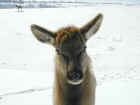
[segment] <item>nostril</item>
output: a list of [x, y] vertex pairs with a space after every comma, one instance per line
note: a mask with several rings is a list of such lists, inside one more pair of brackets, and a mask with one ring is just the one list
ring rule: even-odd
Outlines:
[[69, 72], [68, 74], [68, 78], [71, 80], [80, 80], [82, 77], [82, 73], [80, 72]]
[[75, 80], [79, 79], [80, 75], [79, 73], [73, 72], [72, 71], [71, 76], [72, 80]]

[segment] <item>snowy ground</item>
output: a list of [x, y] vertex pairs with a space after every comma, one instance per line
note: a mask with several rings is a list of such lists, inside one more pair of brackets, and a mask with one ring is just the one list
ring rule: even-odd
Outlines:
[[139, 90], [140, 86], [140, 31], [140, 13], [139, 15], [140, 7], [138, 6], [116, 6], [105, 6], [99, 5], [94, 7], [70, 8], [32, 9], [24, 9], [24, 12], [19, 13], [14, 9], [6, 9], [0, 10], [0, 76], [0, 105], [52, 105], [52, 93], [53, 75], [54, 67], [53, 58], [55, 53], [54, 49], [50, 46], [42, 44], [35, 40], [35, 39], [30, 31], [30, 25], [34, 23], [34, 24], [38, 24], [52, 30], [56, 30], [61, 27], [69, 25], [73, 25], [80, 26], [84, 24], [95, 16], [99, 12], [104, 14], [104, 20], [101, 28], [94, 38], [90, 39], [88, 43], [88, 47], [87, 51], [91, 58], [93, 62], [93, 69], [95, 73], [97, 80], [98, 84], [97, 89], [96, 105], [140, 105], [140, 94]]

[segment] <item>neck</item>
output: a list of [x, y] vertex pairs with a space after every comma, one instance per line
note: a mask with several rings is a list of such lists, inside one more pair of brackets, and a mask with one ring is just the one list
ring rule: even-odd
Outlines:
[[82, 89], [81, 85], [77, 85], [65, 84], [64, 88], [62, 93], [64, 97], [63, 98], [64, 104], [67, 105], [80, 105], [82, 93]]

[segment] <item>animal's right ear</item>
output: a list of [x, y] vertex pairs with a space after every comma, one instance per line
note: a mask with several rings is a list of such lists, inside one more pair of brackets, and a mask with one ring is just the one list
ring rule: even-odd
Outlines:
[[80, 28], [81, 33], [82, 33], [87, 40], [95, 34], [99, 29], [101, 25], [103, 19], [103, 15], [102, 14], [98, 14], [95, 18], [88, 22], [87, 24]]
[[34, 24], [31, 25], [31, 30], [34, 35], [37, 39], [38, 40], [43, 43], [47, 43], [53, 45], [55, 44], [55, 37], [56, 37], [54, 33], [44, 28]]

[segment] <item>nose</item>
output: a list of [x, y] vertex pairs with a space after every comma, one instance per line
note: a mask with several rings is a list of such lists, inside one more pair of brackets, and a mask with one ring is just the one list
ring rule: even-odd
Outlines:
[[74, 81], [81, 80], [83, 76], [83, 75], [81, 71], [72, 71], [68, 73], [68, 79], [72, 81]]

